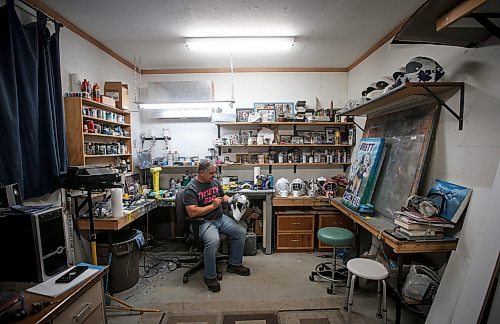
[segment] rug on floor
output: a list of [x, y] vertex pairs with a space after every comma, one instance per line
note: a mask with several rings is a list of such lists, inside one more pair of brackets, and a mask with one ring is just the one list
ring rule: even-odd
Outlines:
[[332, 324], [355, 323], [364, 323], [364, 319], [355, 313], [349, 322], [346, 312], [342, 308], [342, 298], [328, 298], [317, 298], [280, 301], [267, 301], [263, 300], [257, 301], [221, 301], [199, 302], [162, 303], [153, 306], [161, 309], [160, 313], [143, 314], [140, 324], [258, 324]]

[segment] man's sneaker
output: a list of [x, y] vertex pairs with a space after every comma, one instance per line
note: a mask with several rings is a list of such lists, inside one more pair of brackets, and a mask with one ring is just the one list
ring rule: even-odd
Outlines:
[[242, 265], [234, 266], [236, 265], [227, 264], [227, 272], [234, 273], [235, 273], [242, 276], [249, 276], [250, 274], [250, 269]]
[[220, 284], [218, 280], [216, 278], [212, 279], [208, 279], [205, 277], [204, 276], [204, 281], [210, 291], [215, 292], [219, 292], [221, 288], [220, 289]]

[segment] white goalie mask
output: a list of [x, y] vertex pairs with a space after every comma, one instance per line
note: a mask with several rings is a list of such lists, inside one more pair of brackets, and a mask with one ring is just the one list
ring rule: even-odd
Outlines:
[[298, 197], [302, 196], [305, 192], [305, 185], [304, 181], [298, 178], [297, 178], [293, 180], [291, 184], [291, 192], [293, 197]]
[[409, 62], [406, 66], [406, 76], [410, 82], [436, 82], [445, 74], [443, 68], [434, 60], [430, 58], [426, 57], [415, 57], [409, 61]]
[[235, 194], [231, 199], [229, 202], [229, 205], [232, 211], [233, 217], [236, 221], [240, 220], [244, 214], [246, 210], [249, 205], [249, 202], [246, 196], [241, 194]]
[[276, 183], [275, 186], [275, 193], [280, 197], [288, 197], [288, 196], [290, 192], [290, 185], [289, 181], [285, 178], [279, 178]]

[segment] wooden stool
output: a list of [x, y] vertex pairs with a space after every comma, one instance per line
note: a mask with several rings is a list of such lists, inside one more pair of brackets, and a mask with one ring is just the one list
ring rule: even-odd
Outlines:
[[[340, 282], [344, 282], [346, 277], [345, 270], [343, 274], [341, 270], [345, 268], [344, 264], [337, 264], [336, 255], [336, 247], [339, 246], [345, 247], [346, 246], [351, 246], [355, 235], [349, 230], [339, 227], [325, 227], [318, 230], [317, 235], [319, 241], [325, 244], [333, 246], [333, 258], [332, 262], [324, 262], [319, 264], [315, 267], [315, 271], [311, 272], [309, 279], [314, 282], [314, 276], [318, 276], [330, 282], [331, 284], [327, 291], [330, 294], [335, 293], [335, 283]], [[339, 267], [341, 271], [336, 268]]]
[[[378, 280], [377, 296], [379, 301], [377, 318], [383, 318], [385, 324], [387, 321], [386, 289], [385, 278], [389, 277], [389, 273], [385, 266], [378, 262], [371, 259], [361, 258], [350, 259], [347, 263], [348, 275], [346, 290], [346, 306], [343, 307], [348, 310], [349, 314], [352, 312], [353, 294], [356, 277], [359, 277], [371, 280]], [[380, 297], [381, 283], [382, 285], [382, 293], [383, 303]], [[381, 315], [381, 305], [382, 303], [382, 313]]]

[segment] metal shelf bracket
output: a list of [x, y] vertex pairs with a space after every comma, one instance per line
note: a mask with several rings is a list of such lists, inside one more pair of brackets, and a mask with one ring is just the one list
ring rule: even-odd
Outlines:
[[442, 106], [449, 112], [458, 120], [459, 126], [459, 130], [463, 130], [463, 125], [464, 103], [464, 94], [465, 88], [464, 83], [460, 84], [460, 95], [459, 112], [458, 114], [450, 107], [438, 96], [431, 90], [426, 86], [423, 86], [424, 89]]

